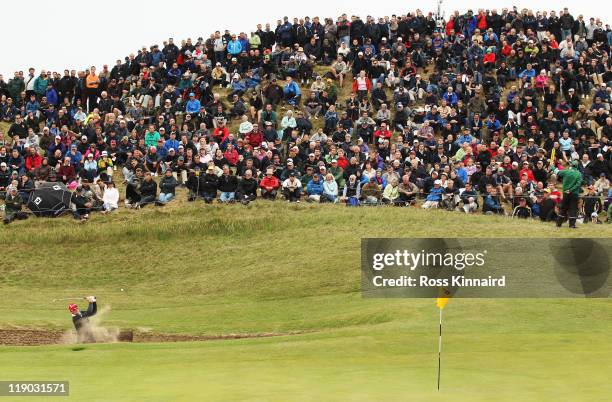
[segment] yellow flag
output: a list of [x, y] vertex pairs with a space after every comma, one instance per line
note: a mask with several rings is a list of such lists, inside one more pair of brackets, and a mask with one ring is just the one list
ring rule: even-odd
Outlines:
[[555, 158], [556, 150], [554, 147], [551, 152], [550, 161], [553, 162], [554, 162]]
[[439, 309], [443, 309], [446, 305], [448, 302], [449, 298], [447, 297], [439, 297], [438, 299], [437, 297], [437, 302], [436, 304]]
[[445, 307], [449, 300], [451, 293], [448, 289], [444, 288], [440, 288], [440, 297], [437, 298], [436, 306], [440, 309], [442, 309]]

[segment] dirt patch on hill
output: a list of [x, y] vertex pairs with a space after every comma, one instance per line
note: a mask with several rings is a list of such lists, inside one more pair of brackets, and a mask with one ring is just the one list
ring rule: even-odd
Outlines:
[[[277, 333], [273, 332], [245, 334], [203, 335], [165, 334], [146, 331], [146, 332], [127, 330], [121, 330], [118, 335], [117, 342], [124, 342], [148, 343], [157, 342], [178, 342], [199, 341], [228, 340], [296, 335], [303, 332]], [[76, 337], [74, 331], [35, 330], [29, 329], [0, 329], [0, 345], [19, 346], [34, 346], [60, 344], [76, 344]]]

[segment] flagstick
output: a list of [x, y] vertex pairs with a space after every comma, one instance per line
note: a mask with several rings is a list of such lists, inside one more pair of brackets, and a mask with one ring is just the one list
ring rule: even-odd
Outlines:
[[441, 356], [442, 336], [442, 308], [439, 308], [440, 312], [439, 331], [439, 340], [438, 361], [438, 372], [437, 385], [438, 391], [440, 388], [440, 381], [441, 361]]

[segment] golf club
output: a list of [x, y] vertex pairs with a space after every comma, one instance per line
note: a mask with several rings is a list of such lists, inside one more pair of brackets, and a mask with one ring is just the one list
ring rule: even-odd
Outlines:
[[60, 301], [77, 300], [84, 300], [87, 298], [83, 297], [69, 297], [67, 298], [58, 298], [51, 300], [54, 302]]

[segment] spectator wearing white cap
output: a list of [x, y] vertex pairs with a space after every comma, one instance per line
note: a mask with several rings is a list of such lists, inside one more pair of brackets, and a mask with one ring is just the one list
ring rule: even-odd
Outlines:
[[441, 180], [437, 179], [434, 182], [434, 186], [430, 190], [429, 194], [427, 194], [426, 199], [422, 206], [423, 209], [438, 208], [439, 204], [442, 199], [442, 195], [444, 192], [444, 188], [440, 185], [442, 184]]

